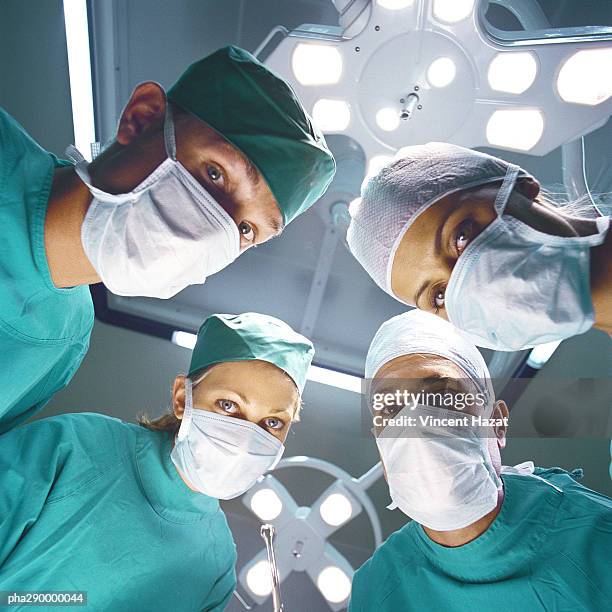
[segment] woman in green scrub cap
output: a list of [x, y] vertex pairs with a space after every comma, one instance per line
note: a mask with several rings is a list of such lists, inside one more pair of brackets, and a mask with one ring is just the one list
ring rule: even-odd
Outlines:
[[0, 591], [82, 591], [74, 597], [97, 610], [223, 610], [234, 590], [236, 553], [231, 534], [218, 501], [242, 495], [265, 471], [273, 468], [282, 455], [288, 430], [298, 415], [307, 372], [314, 352], [312, 344], [278, 319], [249, 312], [241, 315], [212, 315], [200, 328], [187, 377], [179, 376], [174, 383], [172, 411], [156, 420], [141, 419], [139, 426], [92, 413], [67, 414], [38, 421], [0, 436]]

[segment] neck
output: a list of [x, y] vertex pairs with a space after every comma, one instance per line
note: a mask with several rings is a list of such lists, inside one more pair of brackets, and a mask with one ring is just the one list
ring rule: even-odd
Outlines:
[[591, 280], [591, 292], [595, 316], [595, 327], [612, 335], [612, 229], [609, 231], [603, 244], [591, 249], [591, 260], [590, 264]]
[[486, 531], [500, 512], [504, 496], [502, 487], [499, 492], [497, 505], [493, 510], [475, 522], [463, 528], [449, 531], [437, 531], [429, 528], [423, 525], [423, 529], [430, 539], [438, 544], [447, 547], [457, 547], [462, 546], [476, 539]]
[[61, 288], [97, 283], [100, 279], [85, 254], [81, 241], [81, 227], [91, 200], [91, 196], [87, 186], [83, 184], [71, 167], [62, 167], [55, 170], [46, 216], [44, 233], [46, 254], [52, 281], [56, 287]]

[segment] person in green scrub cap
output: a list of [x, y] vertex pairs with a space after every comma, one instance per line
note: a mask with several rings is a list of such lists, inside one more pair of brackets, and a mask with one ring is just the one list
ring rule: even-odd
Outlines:
[[93, 413], [67, 414], [37, 421], [0, 435], [0, 591], [85, 591], [88, 609], [124, 612], [136, 610], [223, 611], [234, 590], [236, 550], [219, 501], [243, 494], [267, 469], [272, 469], [281, 457], [289, 428], [299, 414], [302, 392], [314, 351], [311, 342], [277, 319], [253, 312], [240, 315], [211, 315], [200, 328], [188, 375], [176, 378], [171, 412], [153, 421], [142, 416], [139, 425]]
[[283, 227], [309, 208], [325, 191], [334, 176], [335, 163], [321, 132], [316, 128], [290, 86], [243, 49], [228, 46], [191, 65], [167, 93], [154, 81], [137, 85], [122, 114], [114, 141], [89, 165], [73, 146], [67, 152], [75, 164], [59, 160], [36, 144], [15, 120], [0, 108], [0, 223], [3, 235], [0, 246], [0, 432], [8, 430], [38, 411], [54, 393], [67, 384], [87, 351], [93, 320], [93, 309], [87, 285], [102, 282], [117, 295], [167, 298], [226, 267], [244, 251], [281, 233]]
[[568, 610], [590, 612], [609, 610], [612, 597], [609, 562], [612, 545], [612, 500], [575, 482], [583, 470], [567, 472], [559, 468], [539, 468], [529, 461], [513, 467], [502, 465], [500, 451], [505, 447], [509, 413], [505, 403], [495, 398], [485, 360], [469, 338], [437, 315], [414, 309], [384, 322], [372, 341], [366, 361], [366, 377], [369, 381], [374, 434], [393, 504], [412, 520], [390, 536], [354, 575], [349, 612], [405, 612], [431, 610], [499, 612]]

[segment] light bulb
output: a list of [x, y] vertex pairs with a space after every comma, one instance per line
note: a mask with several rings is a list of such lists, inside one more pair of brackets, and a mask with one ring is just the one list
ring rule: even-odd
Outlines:
[[267, 560], [261, 560], [253, 565], [248, 571], [246, 578], [248, 588], [257, 596], [262, 597], [269, 595], [272, 591], [272, 582], [270, 566]]
[[455, 23], [467, 18], [472, 12], [474, 5], [474, 0], [434, 0], [433, 11], [435, 18], [443, 22]]
[[317, 586], [326, 600], [332, 603], [340, 603], [348, 599], [351, 591], [351, 582], [347, 575], [337, 566], [328, 566], [320, 572], [317, 578]]
[[579, 51], [567, 59], [559, 72], [557, 80], [557, 89], [561, 98], [567, 102], [594, 106], [607, 100], [612, 94], [612, 47], [588, 49]]
[[391, 131], [395, 130], [399, 126], [400, 120], [399, 112], [395, 109], [388, 107], [379, 110], [376, 115], [376, 121], [379, 127], [383, 130], [387, 131]]
[[344, 523], [351, 518], [353, 512], [351, 503], [345, 495], [338, 493], [333, 493], [324, 500], [320, 507], [320, 515], [325, 522], [331, 526], [338, 526]]
[[433, 61], [430, 65], [427, 72], [427, 80], [433, 87], [442, 88], [447, 86], [455, 79], [456, 73], [456, 66], [452, 59], [447, 57], [440, 57]]
[[537, 63], [533, 54], [529, 52], [504, 52], [496, 55], [489, 65], [488, 74], [489, 85], [493, 90], [517, 94], [523, 93], [532, 85], [535, 80], [537, 72]]
[[486, 129], [486, 136], [489, 143], [495, 146], [527, 151], [533, 148], [539, 141], [542, 136], [544, 127], [544, 117], [539, 109], [507, 109], [495, 111], [489, 119]]
[[346, 129], [349, 124], [351, 115], [349, 105], [344, 100], [319, 99], [313, 106], [313, 119], [319, 128], [324, 132], [341, 131]]
[[400, 10], [408, 7], [413, 4], [414, 0], [377, 0], [377, 4], [384, 8], [391, 10]]
[[274, 490], [268, 488], [264, 488], [257, 491], [252, 497], [250, 501], [250, 505], [253, 512], [263, 521], [270, 521], [278, 517], [282, 511], [283, 505], [281, 500]]
[[300, 43], [296, 47], [293, 53], [292, 60], [292, 69], [298, 81], [303, 85], [312, 85], [335, 84], [340, 80], [343, 66], [342, 57], [339, 50], [334, 46], [310, 43]]

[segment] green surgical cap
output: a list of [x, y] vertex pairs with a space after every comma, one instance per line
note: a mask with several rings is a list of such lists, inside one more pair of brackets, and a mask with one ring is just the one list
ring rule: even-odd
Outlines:
[[289, 325], [274, 317], [256, 313], [245, 313], [240, 315], [216, 314], [206, 319], [199, 330], [189, 369], [189, 376], [203, 368], [217, 363], [250, 360], [259, 360], [266, 361], [276, 366], [288, 374], [302, 393], [306, 380], [306, 375], [314, 354], [314, 347], [308, 339], [294, 331]]
[[260, 171], [277, 201], [286, 224], [305, 211], [324, 194], [335, 173], [335, 162], [322, 134], [313, 124], [291, 87], [245, 50], [230, 45], [191, 65], [168, 92], [167, 96], [170, 101], [204, 121], [245, 154]]

